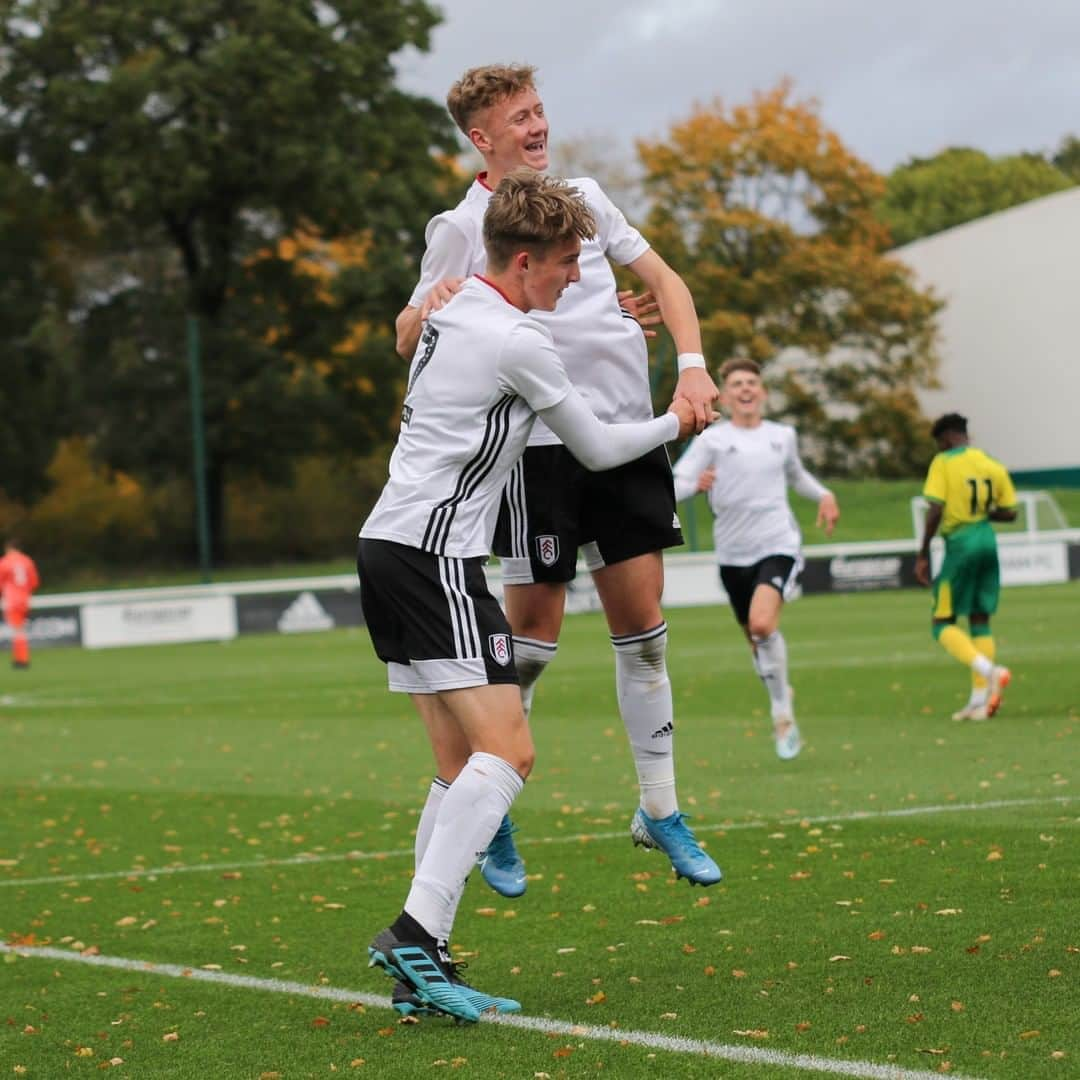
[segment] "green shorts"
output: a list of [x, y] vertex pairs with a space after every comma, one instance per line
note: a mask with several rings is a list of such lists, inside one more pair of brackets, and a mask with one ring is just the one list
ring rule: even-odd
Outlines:
[[964, 527], [946, 538], [945, 558], [933, 585], [933, 620], [941, 621], [974, 614], [993, 614], [997, 610], [1000, 588], [1000, 576], [996, 537], [989, 522], [982, 522]]

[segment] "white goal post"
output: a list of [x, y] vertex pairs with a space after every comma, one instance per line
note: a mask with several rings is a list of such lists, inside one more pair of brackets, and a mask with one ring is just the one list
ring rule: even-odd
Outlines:
[[[1018, 509], [1017, 523], [1008, 531], [1022, 531], [1030, 536], [1043, 532], [1068, 529], [1068, 524], [1060, 507], [1050, 492], [1043, 490], [1017, 491]], [[928, 503], [922, 495], [911, 498], [910, 504], [915, 540], [921, 542]]]

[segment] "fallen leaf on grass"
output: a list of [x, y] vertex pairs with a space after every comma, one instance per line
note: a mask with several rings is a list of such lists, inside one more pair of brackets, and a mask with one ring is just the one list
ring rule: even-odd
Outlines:
[[585, 1003], [590, 1006], [600, 1004], [606, 1001], [606, 994], [602, 991], [598, 991], [598, 992], [585, 1000]]
[[916, 1048], [916, 1052], [932, 1055], [943, 1055], [948, 1053], [948, 1048]]
[[1019, 1034], [1019, 1038], [1025, 1040], [1038, 1037], [1042, 1034], [1040, 1030], [1027, 1030]]
[[836, 962], [851, 961], [852, 957], [846, 955], [840, 954], [829, 957], [829, 963]]
[[734, 1029], [732, 1034], [758, 1039], [764, 1039], [768, 1038], [769, 1034], [768, 1030], [764, 1029]]
[[162, 1037], [163, 1041], [168, 1042], [178, 1042], [180, 1038], [179, 1034], [176, 1032], [167, 1032]]

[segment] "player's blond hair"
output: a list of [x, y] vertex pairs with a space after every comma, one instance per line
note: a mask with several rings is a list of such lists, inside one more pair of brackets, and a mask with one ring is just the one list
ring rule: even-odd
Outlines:
[[597, 235], [595, 220], [581, 193], [563, 180], [541, 174], [523, 166], [508, 173], [493, 192], [484, 216], [483, 235], [489, 269], [497, 272], [505, 269], [513, 255], [521, 250], [540, 256], [549, 248], [577, 237], [583, 240]]
[[761, 377], [761, 366], [755, 361], [748, 358], [731, 358], [723, 363], [718, 372], [721, 383], [725, 382], [730, 375], [738, 371], [745, 371]]
[[459, 128], [467, 137], [476, 114], [524, 91], [535, 89], [535, 66], [512, 64], [508, 65], [490, 65], [469, 69], [451, 87], [446, 98], [447, 108]]

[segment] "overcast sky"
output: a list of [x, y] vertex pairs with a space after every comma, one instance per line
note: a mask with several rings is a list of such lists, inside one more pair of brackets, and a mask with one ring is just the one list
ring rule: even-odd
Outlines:
[[530, 0], [441, 0], [444, 23], [434, 31], [431, 53], [402, 55], [399, 65], [402, 85], [442, 102], [449, 84], [470, 66], [495, 62], [527, 62], [539, 67], [540, 89], [551, 122], [554, 147], [561, 138], [603, 134], [626, 144], [628, 157], [633, 138], [663, 136], [672, 122], [687, 117], [696, 102], [741, 103], [786, 75], [794, 79], [797, 97], [817, 97], [825, 120], [853, 151], [884, 172], [912, 156], [928, 156], [949, 145], [970, 145], [994, 154], [1053, 150], [1067, 132], [1080, 135], [1080, 0]]

